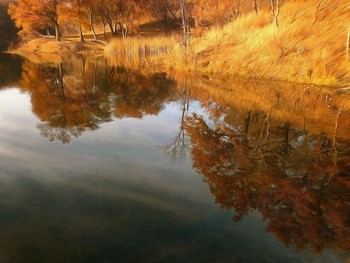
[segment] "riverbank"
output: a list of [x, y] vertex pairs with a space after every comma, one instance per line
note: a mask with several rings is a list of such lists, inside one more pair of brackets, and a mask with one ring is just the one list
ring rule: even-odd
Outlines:
[[122, 63], [121, 59], [115, 54], [122, 54], [134, 63], [138, 61], [142, 64], [161, 65], [168, 70], [198, 72], [208, 74], [220, 74], [252, 79], [277, 80], [326, 86], [341, 87], [350, 86], [350, 65], [346, 47], [349, 29], [348, 11], [349, 7], [347, 2], [340, 0], [329, 2], [311, 0], [306, 2], [302, 1], [296, 1], [286, 2], [281, 8], [277, 26], [270, 10], [262, 10], [257, 14], [253, 12], [239, 17], [234, 21], [222, 27], [213, 27], [205, 33], [192, 37], [187, 51], [187, 55], [184, 59], [181, 37], [179, 35], [176, 46], [173, 39], [140, 39], [114, 40], [105, 47], [105, 56], [110, 59]]
[[281, 8], [281, 13], [279, 17], [279, 26], [276, 26], [274, 19], [269, 10], [261, 10], [258, 14], [252, 13], [240, 16], [236, 20], [221, 27], [214, 27], [203, 33], [194, 32], [185, 57], [180, 33], [169, 36], [147, 35], [142, 37], [135, 35], [124, 39], [118, 38], [108, 41], [95, 41], [89, 40], [83, 44], [74, 39], [57, 42], [47, 38], [35, 39], [17, 49], [14, 53], [27, 57], [33, 54], [37, 56], [69, 56], [73, 54], [102, 54], [110, 64], [128, 67], [142, 67], [161, 69], [165, 71], [186, 72], [225, 75], [247, 79], [279, 80], [295, 83], [301, 83], [342, 88], [350, 86], [350, 69], [349, 56], [346, 52], [346, 44], [348, 29], [347, 11], [349, 7], [345, 1], [338, 0], [333, 3], [320, 3], [328, 6], [318, 6], [319, 1], [311, 0], [307, 2], [286, 2]]
[[100, 41], [87, 41], [83, 43], [77, 41], [71, 40], [55, 41], [53, 38], [45, 37], [34, 39], [22, 45], [15, 50], [7, 52], [10, 53], [17, 54], [25, 57], [32, 54], [45, 55], [51, 54], [52, 55], [60, 55], [65, 56], [75, 54], [87, 54], [102, 53], [104, 49], [106, 42]]

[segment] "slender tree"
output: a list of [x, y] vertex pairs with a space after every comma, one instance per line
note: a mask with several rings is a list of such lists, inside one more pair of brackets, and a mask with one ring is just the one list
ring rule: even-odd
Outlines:
[[349, 52], [350, 40], [350, 23], [349, 23], [347, 36], [346, 43], [346, 55], [349, 59], [349, 54], [350, 56]]

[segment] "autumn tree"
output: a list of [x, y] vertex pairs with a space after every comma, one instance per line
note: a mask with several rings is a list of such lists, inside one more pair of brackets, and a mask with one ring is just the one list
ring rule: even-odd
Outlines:
[[218, 25], [223, 25], [227, 23], [232, 21], [238, 17], [244, 12], [251, 11], [250, 2], [246, 0], [219, 1], [211, 0], [205, 1], [195, 0], [191, 0], [193, 4], [193, 11], [192, 13], [195, 24], [196, 27]]
[[55, 28], [55, 37], [57, 41], [60, 41], [59, 18], [59, 8], [61, 4], [62, 0], [19, 0], [15, 3], [11, 3], [9, 7], [9, 13], [16, 23], [17, 27], [22, 28], [23, 31], [27, 31], [36, 30], [40, 29], [45, 28], [49, 25]]
[[84, 5], [86, 9], [87, 14], [90, 27], [90, 29], [92, 32], [94, 36], [94, 39], [97, 40], [97, 36], [94, 25], [94, 19], [97, 13], [97, 2], [93, 0], [84, 0]]
[[173, 21], [177, 19], [177, 14], [180, 8], [179, 1], [177, 0], [150, 0], [148, 4], [148, 8], [150, 9], [151, 14], [155, 16], [156, 17], [160, 17], [164, 23], [166, 35], [167, 34], [169, 33], [169, 19], [173, 20]]
[[118, 10], [119, 4], [119, 0], [99, 0], [97, 4], [97, 9], [100, 16], [102, 18], [103, 24], [108, 24], [110, 31], [113, 35], [117, 34], [118, 25], [119, 21]]
[[85, 3], [83, 0], [66, 0], [60, 7], [60, 14], [59, 19], [60, 23], [65, 24], [63, 23], [70, 24], [74, 24], [78, 31], [79, 36], [80, 38], [80, 42], [85, 42], [83, 34], [83, 27], [87, 27], [89, 24]]

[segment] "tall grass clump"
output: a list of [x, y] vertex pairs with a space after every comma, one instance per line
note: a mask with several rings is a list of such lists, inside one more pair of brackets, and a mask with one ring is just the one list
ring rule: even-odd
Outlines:
[[171, 36], [167, 37], [163, 36], [157, 37], [132, 37], [124, 39], [114, 39], [108, 44], [106, 46], [104, 50], [105, 56], [109, 61], [119, 65], [129, 65], [140, 66], [154, 64], [162, 64], [166, 63], [166, 60], [171, 60], [170, 57], [177, 57], [180, 52], [179, 39], [175, 36]]

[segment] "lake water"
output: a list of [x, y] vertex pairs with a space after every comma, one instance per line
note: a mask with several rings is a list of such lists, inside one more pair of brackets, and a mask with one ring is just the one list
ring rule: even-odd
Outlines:
[[276, 83], [261, 83], [218, 78], [213, 76], [181, 76], [142, 69], [128, 69], [110, 64], [102, 58], [80, 58], [42, 64], [16, 57], [1, 55], [0, 63], [0, 262], [346, 262], [350, 256], [350, 136], [349, 92], [344, 89], [340, 92], [312, 86]]

